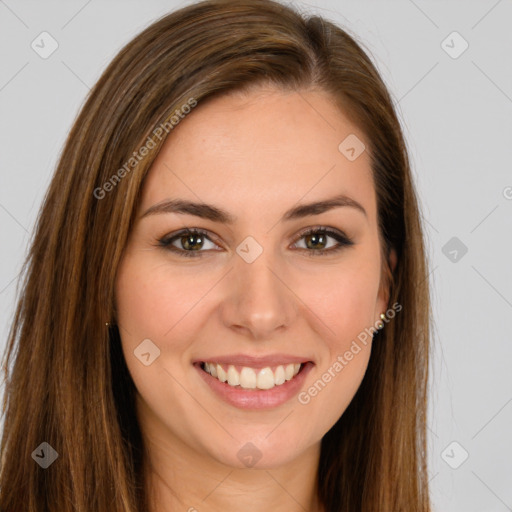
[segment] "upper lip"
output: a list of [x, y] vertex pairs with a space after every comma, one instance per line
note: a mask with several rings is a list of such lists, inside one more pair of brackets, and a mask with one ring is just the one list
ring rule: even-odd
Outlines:
[[204, 362], [217, 363], [227, 365], [235, 365], [256, 368], [262, 368], [270, 366], [286, 365], [292, 363], [305, 363], [311, 361], [311, 359], [307, 357], [281, 353], [262, 356], [252, 356], [245, 354], [238, 354], [213, 356], [195, 360], [194, 363], [200, 363]]

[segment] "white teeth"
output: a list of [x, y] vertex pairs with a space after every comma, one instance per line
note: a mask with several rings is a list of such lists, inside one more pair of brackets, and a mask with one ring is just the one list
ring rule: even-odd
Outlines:
[[233, 365], [229, 365], [227, 374], [228, 380], [228, 384], [232, 386], [236, 386], [240, 384], [240, 376], [238, 372], [236, 370]]
[[216, 365], [212, 364], [210, 365], [209, 366], [209, 372], [213, 377], [217, 377], [217, 369]]
[[274, 387], [275, 383], [274, 373], [272, 372], [271, 368], [268, 367], [261, 369], [258, 375], [257, 380], [257, 387], [260, 389], [270, 389]]
[[281, 385], [287, 381], [291, 380], [299, 372], [302, 365], [298, 363], [277, 366], [274, 372], [269, 366], [259, 370], [248, 367], [242, 367], [240, 374], [233, 365], [229, 365], [227, 373], [220, 364], [212, 363], [204, 363], [204, 370], [208, 373], [222, 382], [227, 382], [227, 384], [234, 387], [239, 386], [245, 389], [256, 389], [266, 390]]
[[222, 382], [226, 382], [227, 380], [227, 374], [223, 368], [219, 365], [216, 365], [217, 378]]
[[282, 365], [281, 365], [276, 368], [274, 375], [275, 385], [279, 385], [283, 384], [286, 380], [285, 375], [285, 371]]
[[254, 389], [256, 386], [257, 379], [255, 371], [251, 368], [243, 367], [240, 373], [240, 386], [247, 389]]
[[287, 381], [292, 379], [294, 375], [294, 364], [287, 364], [285, 368], [285, 377]]

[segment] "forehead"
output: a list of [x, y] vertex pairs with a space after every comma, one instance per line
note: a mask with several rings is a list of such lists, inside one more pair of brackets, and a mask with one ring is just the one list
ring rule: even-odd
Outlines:
[[375, 195], [368, 151], [364, 151], [354, 160], [350, 160], [340, 149], [340, 143], [346, 140], [367, 144], [363, 133], [345, 117], [326, 93], [308, 91], [292, 92], [264, 88], [245, 94], [230, 94], [200, 102], [170, 133], [146, 178], [143, 191], [141, 208], [163, 200], [176, 197], [221, 204], [228, 209], [248, 210], [254, 207], [262, 213], [271, 209], [277, 213], [302, 199], [307, 203], [343, 192], [362, 203], [371, 218], [375, 216]]

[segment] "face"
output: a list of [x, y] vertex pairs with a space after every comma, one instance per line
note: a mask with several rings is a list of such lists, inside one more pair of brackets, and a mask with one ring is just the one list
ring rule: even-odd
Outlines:
[[[324, 92], [294, 93], [262, 88], [247, 95], [224, 96], [200, 104], [174, 128], [151, 168], [144, 183], [139, 211], [117, 275], [116, 290], [117, 318], [127, 365], [137, 389], [137, 412], [143, 431], [174, 453], [182, 449], [204, 460], [241, 468], [258, 459], [257, 467], [272, 469], [316, 447], [348, 406], [364, 376], [371, 350], [371, 336], [361, 343], [365, 329], [375, 325], [387, 305], [387, 291], [380, 288], [381, 263], [375, 192], [367, 150], [357, 156], [341, 142], [354, 135], [368, 147], [365, 136], [338, 111]], [[356, 153], [362, 147], [351, 138]]]

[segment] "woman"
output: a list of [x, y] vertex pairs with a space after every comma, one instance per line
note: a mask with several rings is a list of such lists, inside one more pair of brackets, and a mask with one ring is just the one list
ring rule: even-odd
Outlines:
[[211, 0], [190, 5], [155, 22], [120, 51], [91, 92], [70, 133], [39, 218], [4, 362], [5, 382], [0, 511], [159, 511], [184, 510], [430, 511], [426, 467], [426, 393], [430, 311], [427, 272], [418, 207], [403, 137], [389, 94], [370, 59], [344, 30], [319, 17], [306, 17], [276, 2]]

